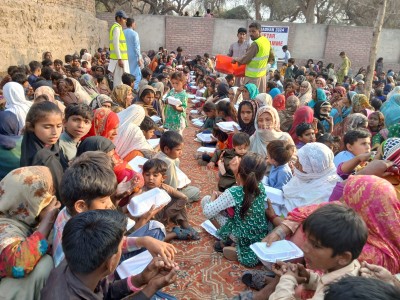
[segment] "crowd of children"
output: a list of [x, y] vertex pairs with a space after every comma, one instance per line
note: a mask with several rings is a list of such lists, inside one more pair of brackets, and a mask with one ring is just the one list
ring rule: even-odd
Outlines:
[[[45, 51], [42, 62], [32, 61], [28, 66], [10, 66], [0, 85], [4, 106], [0, 113], [0, 295], [8, 299], [119, 299], [133, 294], [132, 299], [176, 299], [159, 291], [176, 280], [178, 268], [171, 240], [200, 240], [199, 232], [192, 227], [186, 205], [200, 200], [200, 190], [181, 169], [187, 127], [190, 121], [197, 127], [196, 138], [203, 149], [194, 155], [204, 172], [215, 172], [219, 175], [214, 194], [203, 198], [198, 208], [215, 227], [220, 238], [213, 247], [227, 258], [252, 268], [261, 262], [250, 246], [263, 240], [269, 245], [277, 240], [290, 239], [304, 251], [304, 260], [300, 263], [279, 262], [273, 265], [274, 278], [266, 277], [263, 272], [251, 271], [243, 275], [242, 281], [260, 292], [243, 292], [234, 299], [296, 299], [296, 286], [303, 285], [304, 296], [315, 299], [357, 299], [344, 295], [347, 286], [373, 285], [383, 293], [400, 296], [398, 287], [388, 288], [386, 281], [397, 287], [400, 283], [391, 274], [400, 273], [400, 205], [398, 198], [400, 178], [400, 88], [394, 86], [400, 77], [391, 70], [374, 74], [372, 95], [364, 95], [364, 68], [353, 77], [336, 76], [332, 66], [296, 66], [293, 57], [280, 70], [268, 69], [266, 93], [260, 93], [254, 83], [233, 86], [240, 81], [231, 74], [222, 76], [208, 53], [191, 59], [182, 55], [183, 51], [179, 46], [176, 54], [160, 48], [158, 53], [143, 54], [142, 78], [139, 83], [131, 74], [123, 74], [121, 85], [113, 86], [112, 75], [106, 72], [109, 52], [101, 48], [92, 56], [83, 48], [78, 55], [65, 55], [64, 63]], [[152, 206], [143, 214], [133, 216], [129, 205], [135, 198], [153, 190], [167, 193], [172, 201], [160, 206]], [[136, 256], [147, 249], [154, 258], [141, 273], [122, 278], [115, 271], [120, 263]], [[280, 202], [271, 196], [273, 192], [282, 194]], [[362, 280], [363, 277], [377, 277], [380, 281]]]

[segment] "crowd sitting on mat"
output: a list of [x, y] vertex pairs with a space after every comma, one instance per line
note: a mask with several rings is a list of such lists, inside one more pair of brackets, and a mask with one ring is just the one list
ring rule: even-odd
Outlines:
[[[209, 150], [193, 154], [205, 172], [216, 172], [218, 179], [215, 192], [203, 198], [199, 207], [215, 227], [219, 238], [213, 247], [226, 258], [252, 268], [261, 262], [250, 246], [263, 240], [268, 246], [280, 240], [290, 240], [304, 252], [304, 260], [297, 262], [278, 262], [272, 266], [272, 272], [248, 271], [243, 274], [242, 281], [252, 289], [237, 295], [234, 299], [349, 299], [371, 290], [392, 299], [398, 298], [400, 283], [393, 274], [400, 273], [399, 196], [400, 129], [400, 77], [391, 70], [384, 72], [382, 59], [375, 74], [371, 95], [364, 95], [365, 68], [353, 77], [336, 76], [333, 65], [315, 67], [311, 60], [303, 67], [296, 66], [293, 57], [279, 69], [268, 69], [266, 93], [259, 93], [256, 84], [243, 82], [232, 75], [218, 74], [213, 58], [206, 54], [185, 58], [178, 47], [179, 59], [161, 47], [158, 52], [143, 53], [142, 77], [135, 91], [135, 76], [125, 73], [122, 77], [123, 84], [115, 86], [107, 69], [108, 51], [100, 48], [93, 57], [83, 48], [79, 54], [65, 56], [64, 62], [45, 51], [42, 62], [32, 61], [28, 66], [10, 66], [0, 85], [2, 97], [0, 116], [0, 256], [0, 293], [7, 299], [120, 299], [130, 295], [134, 299], [176, 299], [160, 290], [177, 280], [178, 264], [174, 261], [176, 250], [170, 240], [200, 240], [199, 232], [191, 226], [186, 205], [200, 200], [200, 191], [181, 169], [185, 129], [192, 118], [198, 120], [196, 134], [208, 134], [211, 140], [197, 142]], [[168, 204], [151, 208], [139, 216], [132, 216], [129, 207], [130, 200], [154, 189], [164, 190], [172, 199]], [[115, 270], [119, 264], [146, 251], [155, 257], [141, 273], [122, 278]], [[268, 196], [273, 188], [281, 192], [283, 202], [279, 203]], [[221, 129], [221, 121], [235, 124], [232, 130]], [[139, 158], [144, 160], [137, 170], [132, 162]]]

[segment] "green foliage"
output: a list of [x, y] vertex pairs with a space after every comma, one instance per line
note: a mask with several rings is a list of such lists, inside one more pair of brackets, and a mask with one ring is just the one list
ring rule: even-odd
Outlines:
[[227, 19], [251, 19], [250, 15], [245, 6], [241, 5], [240, 5], [221, 14], [221, 17]]

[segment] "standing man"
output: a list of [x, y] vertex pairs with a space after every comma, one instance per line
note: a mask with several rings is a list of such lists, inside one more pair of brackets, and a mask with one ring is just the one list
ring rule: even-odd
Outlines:
[[126, 40], [128, 51], [128, 57], [130, 74], [134, 75], [135, 77], [134, 89], [138, 91], [138, 86], [141, 79], [141, 69], [142, 65], [140, 47], [140, 42], [138, 33], [135, 31], [136, 25], [134, 19], [128, 18], [126, 24], [127, 28], [123, 30]]
[[351, 66], [351, 62], [349, 58], [346, 55], [344, 51], [341, 51], [339, 55], [342, 59], [342, 63], [337, 73], [337, 82], [338, 84], [342, 84], [344, 80], [344, 77], [348, 75], [349, 70]]
[[261, 25], [256, 22], [249, 24], [249, 31], [250, 37], [253, 42], [246, 52], [244, 56], [239, 58], [235, 57], [232, 61], [232, 63], [238, 62], [240, 64], [246, 64], [245, 76], [244, 83], [254, 83], [258, 88], [260, 93], [266, 92], [266, 81], [267, 65], [269, 61], [273, 61], [274, 57], [271, 46], [270, 41], [265, 37], [261, 35]]
[[113, 86], [115, 87], [122, 84], [122, 75], [124, 72], [129, 73], [129, 67], [127, 46], [125, 36], [123, 30], [123, 26], [125, 26], [128, 17], [124, 11], [121, 10], [116, 12], [115, 19], [116, 22], [113, 25], [110, 30], [109, 36], [110, 54], [110, 62], [108, 68], [109, 71], [113, 73]]
[[[237, 33], [238, 41], [234, 43], [231, 44], [228, 52], [228, 56], [233, 57], [243, 57], [248, 49], [250, 45], [248, 40], [247, 39], [247, 32], [246, 28], [239, 28]], [[243, 83], [243, 77], [236, 77], [235, 82], [235, 86], [241, 86]]]
[[288, 49], [288, 47], [289, 46], [285, 45], [282, 48], [283, 53], [284, 51], [284, 58], [283, 56], [284, 63], [288, 64], [288, 62], [291, 57], [291, 55]]

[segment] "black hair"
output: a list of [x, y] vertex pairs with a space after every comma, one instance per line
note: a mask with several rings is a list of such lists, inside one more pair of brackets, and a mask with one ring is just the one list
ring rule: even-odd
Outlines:
[[7, 69], [7, 74], [11, 76], [12, 76], [12, 75], [18, 68], [18, 66], [9, 66]]
[[202, 78], [201, 77], [198, 81], [198, 83], [203, 83], [204, 87], [206, 85], [206, 81]]
[[229, 137], [228, 134], [222, 131], [215, 125], [213, 128], [212, 134], [217, 140], [221, 142], [225, 142], [228, 138]]
[[143, 100], [145, 96], [152, 94], [156, 95], [155, 94], [155, 90], [153, 89], [148, 88], [144, 89], [142, 92], [141, 90], [140, 96], [140, 100]]
[[52, 72], [51, 76], [51, 80], [53, 81], [57, 81], [61, 79], [63, 79], [63, 75], [57, 72]]
[[61, 201], [66, 207], [69, 213], [73, 216], [76, 212], [73, 205], [79, 200], [84, 200], [88, 207], [94, 199], [110, 196], [115, 192], [117, 184], [117, 180], [112, 167], [112, 162], [110, 157], [106, 153], [98, 151], [90, 151], [81, 154], [80, 156], [74, 159], [69, 167], [65, 172], [62, 178], [60, 186], [60, 193]]
[[225, 115], [226, 116], [231, 117], [233, 121], [237, 122], [237, 112], [233, 104], [229, 101], [219, 101], [216, 106], [216, 110], [219, 112], [223, 112]]
[[83, 68], [87, 68], [85, 67], [88, 66], [88, 61], [82, 61], [82, 63], [81, 64]]
[[234, 79], [235, 78], [233, 74], [229, 74], [225, 76], [225, 79], [228, 81], [230, 81]]
[[136, 78], [135, 76], [129, 73], [123, 73], [122, 78], [122, 83], [127, 85], [129, 86], [133, 86], [131, 85], [135, 82]]
[[30, 70], [32, 73], [36, 71], [37, 69], [41, 69], [42, 66], [40, 62], [36, 61], [31, 61], [29, 64]]
[[297, 137], [301, 137], [305, 131], [310, 130], [308, 129], [313, 129], [313, 128], [312, 124], [303, 122], [296, 126], [295, 130], [296, 134]]
[[182, 52], [184, 50], [179, 46], [176, 51], [178, 52]]
[[353, 145], [358, 139], [362, 139], [366, 138], [371, 137], [371, 136], [370, 132], [366, 130], [357, 129], [355, 130], [351, 130], [347, 132], [344, 136], [343, 142], [346, 148], [347, 143], [348, 144]]
[[268, 156], [275, 160], [279, 165], [283, 165], [289, 162], [293, 155], [295, 146], [283, 140], [272, 140], [267, 146], [267, 148]]
[[22, 85], [26, 82], [28, 81], [26, 75], [21, 73], [14, 73], [12, 76], [12, 81], [15, 82], [16, 82]]
[[293, 65], [295, 63], [295, 59], [294, 58], [290, 58], [289, 60], [288, 58], [288, 62], [292, 63]]
[[147, 78], [153, 74], [152, 70], [146, 67], [141, 70], [142, 78]]
[[81, 72], [81, 69], [78, 67], [75, 66], [71, 67], [70, 73], [71, 72], [72, 73], [77, 72]]
[[127, 18], [126, 27], [128, 27], [128, 28], [132, 26], [134, 22], [135, 22], [133, 18]]
[[55, 59], [53, 63], [55, 64], [53, 65], [58, 64], [62, 66], [63, 66], [63, 64], [62, 60], [58, 59]]
[[282, 48], [283, 50], [287, 50], [288, 48], [287, 44], [286, 46], [285, 44]]
[[234, 147], [243, 145], [248, 146], [250, 145], [250, 138], [248, 134], [244, 132], [237, 132], [239, 133], [235, 133], [232, 138], [232, 142]]
[[243, 33], [247, 34], [247, 29], [242, 27], [238, 29], [237, 33], [240, 34], [238, 33]]
[[240, 215], [241, 219], [244, 219], [254, 200], [260, 194], [259, 183], [263, 178], [267, 169], [267, 164], [265, 160], [261, 155], [254, 153], [249, 153], [243, 156], [239, 165], [238, 173], [243, 181], [243, 187], [244, 197], [242, 205], [240, 209]]
[[204, 112], [208, 112], [215, 111], [217, 109], [215, 103], [211, 102], [206, 102], [203, 106], [203, 108], [202, 108]]
[[267, 82], [267, 89], [268, 87], [271, 91], [274, 87], [275, 89], [277, 86], [276, 82], [272, 81], [268, 81], [270, 82]]
[[313, 212], [303, 223], [303, 231], [317, 240], [323, 247], [330, 248], [333, 250], [332, 258], [346, 252], [350, 252], [353, 260], [358, 258], [367, 240], [368, 234], [368, 230], [366, 225], [362, 218], [352, 209], [343, 205], [333, 204], [328, 204]]
[[44, 59], [42, 62], [42, 66], [45, 67], [51, 67], [49, 66], [53, 65], [53, 61], [50, 59]]
[[207, 58], [209, 58], [209, 54], [208, 53], [204, 53], [204, 57]]
[[36, 123], [42, 119], [45, 118], [47, 114], [53, 113], [58, 114], [62, 117], [62, 113], [58, 106], [52, 102], [48, 101], [43, 101], [45, 102], [34, 103], [29, 110], [27, 115], [26, 118], [26, 129], [32, 131]]
[[41, 74], [42, 77], [47, 80], [51, 80], [51, 76], [53, 72], [54, 72], [52, 68], [48, 66], [44, 66], [42, 69]]
[[327, 289], [325, 289], [325, 293], [324, 300], [356, 300], [360, 299], [367, 300], [395, 300], [400, 299], [400, 289], [397, 287], [378, 279], [372, 278], [368, 278], [357, 276], [345, 276], [339, 280], [335, 281], [328, 285]]
[[184, 73], [179, 71], [177, 72], [172, 73], [171, 78], [170, 76], [171, 80], [173, 80], [171, 79], [177, 80], [181, 82], [184, 82], [185, 78], [184, 74], [182, 74]]
[[144, 131], [147, 131], [152, 130], [157, 128], [157, 126], [155, 122], [149, 116], [145, 116], [145, 117], [141, 123], [140, 125], [140, 129]]
[[48, 95], [43, 94], [38, 96], [37, 96], [34, 101], [34, 103], [37, 103], [45, 101], [50, 101], [49, 97], [48, 96]]
[[382, 105], [382, 101], [381, 100], [377, 98], [373, 98], [371, 101], [371, 106], [374, 107], [375, 111], [379, 111]]
[[160, 173], [165, 176], [168, 168], [167, 163], [162, 160], [154, 158], [146, 161], [143, 166], [143, 173], [150, 171], [152, 169], [154, 169], [154, 172], [156, 173]]
[[261, 24], [257, 22], [252, 22], [249, 26], [249, 28], [255, 28], [260, 31], [261, 31]]
[[64, 59], [65, 63], [69, 64], [72, 60], [73, 59], [72, 55], [65, 55]]
[[165, 147], [167, 147], [171, 150], [176, 147], [182, 144], [183, 142], [183, 137], [178, 132], [172, 131], [168, 131], [163, 133], [160, 139], [160, 148], [163, 153], [165, 151]]
[[82, 57], [85, 53], [86, 51], [87, 53], [87, 49], [84, 49], [84, 48], [80, 50], [80, 58], [82, 58]]
[[82, 103], [78, 103], [80, 104], [71, 104], [66, 107], [65, 112], [65, 120], [66, 120], [70, 119], [68, 118], [75, 115], [80, 116], [84, 119], [92, 120], [94, 116], [94, 114], [92, 110], [89, 105]]
[[105, 261], [118, 252], [120, 243], [126, 231], [127, 219], [123, 214], [115, 210], [92, 210], [80, 214], [70, 219], [65, 225], [62, 236], [62, 246], [68, 265], [72, 272], [80, 274], [90, 274], [100, 267]]

